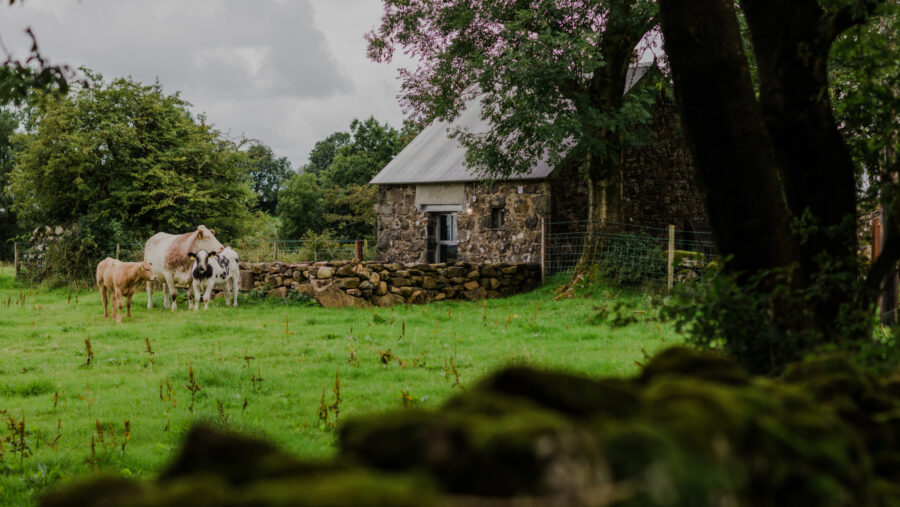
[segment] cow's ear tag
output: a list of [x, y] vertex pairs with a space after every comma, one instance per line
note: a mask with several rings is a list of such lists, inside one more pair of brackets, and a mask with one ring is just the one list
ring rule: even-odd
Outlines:
[[193, 259], [197, 258], [196, 257], [195, 253], [191, 252], [188, 255], [189, 258]]
[[209, 256], [209, 257], [213, 257], [216, 256], [216, 252], [214, 251], [210, 251]]
[[198, 234], [198, 239], [202, 239], [203, 238], [203, 234], [202, 231], [199, 231]]

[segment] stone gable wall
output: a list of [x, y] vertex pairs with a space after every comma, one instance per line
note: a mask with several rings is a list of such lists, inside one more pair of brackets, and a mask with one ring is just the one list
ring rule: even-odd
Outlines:
[[707, 219], [701, 195], [697, 186], [690, 156], [681, 130], [675, 105], [661, 97], [655, 106], [649, 144], [631, 151], [626, 157], [624, 187], [625, 215], [630, 224], [664, 229], [672, 223], [680, 230], [690, 230], [691, 224], [707, 223]]
[[[661, 98], [654, 108], [654, 115], [650, 130], [650, 141], [647, 145], [633, 149], [625, 158], [623, 189], [624, 213], [629, 225], [666, 229], [669, 224], [674, 224], [678, 230], [689, 230], [691, 226], [707, 222], [701, 195], [697, 187], [689, 153], [679, 128], [677, 112], [673, 103]], [[588, 184], [577, 165], [563, 166], [550, 181], [553, 233], [566, 232], [583, 228], [583, 224], [564, 224], [585, 220], [588, 203]]]
[[[461, 260], [478, 263], [517, 262], [540, 262], [541, 236], [541, 218], [549, 217], [550, 187], [546, 181], [510, 181], [491, 184], [480, 183], [466, 184], [468, 206], [471, 212], [461, 213], [458, 218], [459, 240], [458, 255]], [[491, 228], [491, 214], [494, 207], [503, 208], [505, 224], [500, 228]]]
[[362, 307], [425, 303], [444, 300], [475, 300], [507, 296], [535, 289], [541, 282], [541, 267], [536, 264], [474, 264], [461, 262], [454, 264], [425, 264], [403, 265], [395, 263], [335, 261], [310, 263], [241, 263], [241, 292], [252, 289], [266, 290], [271, 297], [287, 297], [290, 292], [304, 293], [316, 299], [325, 307]]
[[[491, 183], [465, 183], [465, 209], [457, 213], [458, 233], [458, 260], [471, 263], [527, 262], [540, 262], [541, 237], [540, 232], [541, 217], [549, 217], [550, 185], [545, 181], [514, 181]], [[429, 235], [434, 233], [433, 214], [420, 211], [415, 204], [416, 185], [379, 185], [376, 209], [378, 237], [377, 247], [380, 261], [391, 263], [423, 264], [434, 260], [429, 248]], [[502, 207], [505, 212], [505, 225], [501, 228], [491, 228], [491, 211], [492, 207]]]
[[374, 206], [377, 217], [377, 250], [380, 261], [388, 263], [427, 263], [427, 253], [426, 249], [428, 218], [426, 214], [418, 210], [415, 204], [416, 185], [378, 185], [378, 203]]

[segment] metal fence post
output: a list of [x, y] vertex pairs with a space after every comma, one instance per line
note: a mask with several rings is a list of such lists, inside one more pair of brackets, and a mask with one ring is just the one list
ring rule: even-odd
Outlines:
[[671, 224], [668, 227], [669, 236], [668, 247], [667, 272], [667, 288], [670, 292], [674, 284], [674, 263], [675, 241], [675, 226]]

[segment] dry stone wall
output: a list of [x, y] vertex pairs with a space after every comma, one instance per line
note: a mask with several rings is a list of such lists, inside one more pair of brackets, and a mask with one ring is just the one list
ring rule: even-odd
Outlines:
[[269, 296], [285, 298], [292, 292], [307, 294], [316, 299], [325, 307], [353, 307], [390, 306], [398, 304], [417, 304], [445, 300], [475, 300], [508, 296], [537, 288], [542, 278], [539, 264], [475, 264], [460, 262], [453, 264], [424, 264], [404, 265], [393, 263], [342, 261], [308, 263], [240, 263], [242, 290], [266, 290]]

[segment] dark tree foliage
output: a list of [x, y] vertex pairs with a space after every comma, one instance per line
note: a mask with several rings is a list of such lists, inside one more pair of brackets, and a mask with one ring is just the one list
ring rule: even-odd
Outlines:
[[270, 147], [260, 143], [254, 143], [247, 150], [250, 168], [250, 176], [254, 192], [257, 194], [257, 204], [259, 209], [270, 214], [275, 214], [278, 200], [278, 193], [286, 179], [292, 174], [291, 165], [286, 157], [277, 158]]

